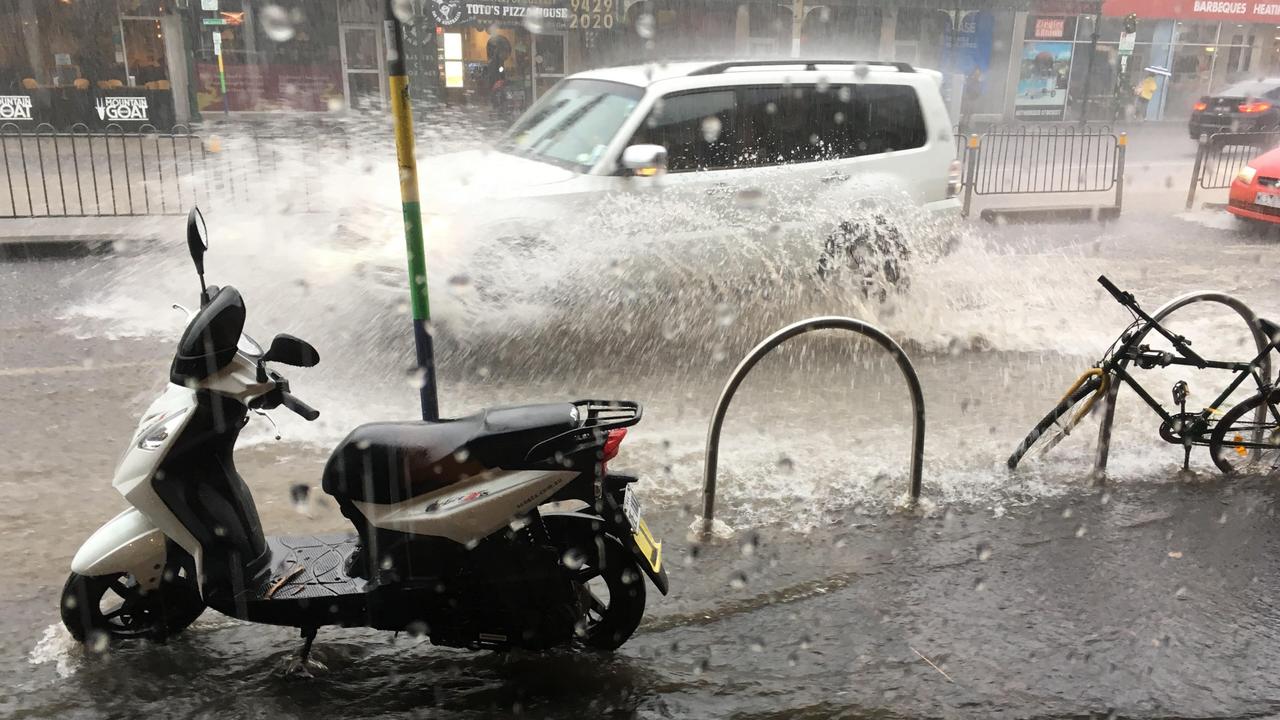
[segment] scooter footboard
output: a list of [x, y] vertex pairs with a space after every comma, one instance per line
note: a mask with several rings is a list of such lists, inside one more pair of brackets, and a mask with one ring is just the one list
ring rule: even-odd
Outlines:
[[148, 590], [159, 586], [166, 557], [166, 539], [163, 533], [136, 508], [129, 508], [111, 519], [91, 535], [78, 550], [71, 563], [72, 572], [87, 576], [98, 576], [119, 573], [130, 573], [143, 588]]

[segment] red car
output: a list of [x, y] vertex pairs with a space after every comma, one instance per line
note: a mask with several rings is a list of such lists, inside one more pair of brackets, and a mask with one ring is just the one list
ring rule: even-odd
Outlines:
[[1280, 148], [1265, 153], [1251, 160], [1240, 172], [1230, 185], [1227, 211], [1235, 216], [1248, 220], [1280, 225]]

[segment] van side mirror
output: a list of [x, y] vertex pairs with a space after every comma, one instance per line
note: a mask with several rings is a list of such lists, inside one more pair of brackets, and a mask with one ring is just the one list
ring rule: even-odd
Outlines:
[[667, 168], [668, 153], [664, 146], [652, 144], [639, 144], [626, 147], [621, 158], [621, 164], [635, 176], [648, 177], [654, 176], [665, 172]]
[[288, 334], [279, 334], [273, 339], [269, 348], [261, 358], [263, 362], [277, 362], [296, 367], [312, 367], [318, 364], [319, 360], [318, 353], [315, 348], [305, 341]]

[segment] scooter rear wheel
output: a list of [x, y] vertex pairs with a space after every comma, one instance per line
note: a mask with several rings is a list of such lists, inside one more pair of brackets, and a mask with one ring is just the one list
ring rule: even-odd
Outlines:
[[582, 599], [584, 614], [578, 625], [578, 640], [583, 644], [594, 649], [613, 650], [625, 643], [635, 631], [643, 616], [646, 598], [645, 577], [632, 554], [614, 537], [607, 535], [592, 537], [590, 542], [579, 542], [566, 549], [566, 558], [576, 553], [582, 561], [581, 566], [572, 572]]
[[194, 579], [187, 576], [185, 570], [165, 570], [165, 577], [155, 589], [144, 593], [132, 575], [121, 573], [98, 576], [86, 576], [71, 572], [61, 594], [61, 617], [70, 634], [79, 642], [97, 643], [101, 637], [110, 642], [140, 638], [161, 641], [185, 629], [206, 609]]

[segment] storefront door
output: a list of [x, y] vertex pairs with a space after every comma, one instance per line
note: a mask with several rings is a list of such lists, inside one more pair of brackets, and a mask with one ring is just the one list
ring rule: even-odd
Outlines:
[[565, 75], [565, 36], [557, 34], [531, 34], [532, 38], [533, 61], [532, 68], [535, 100], [548, 90]]
[[382, 37], [375, 24], [343, 24], [340, 35], [345, 97], [349, 108], [358, 109], [381, 107], [385, 98], [382, 63], [385, 53], [382, 44]]

